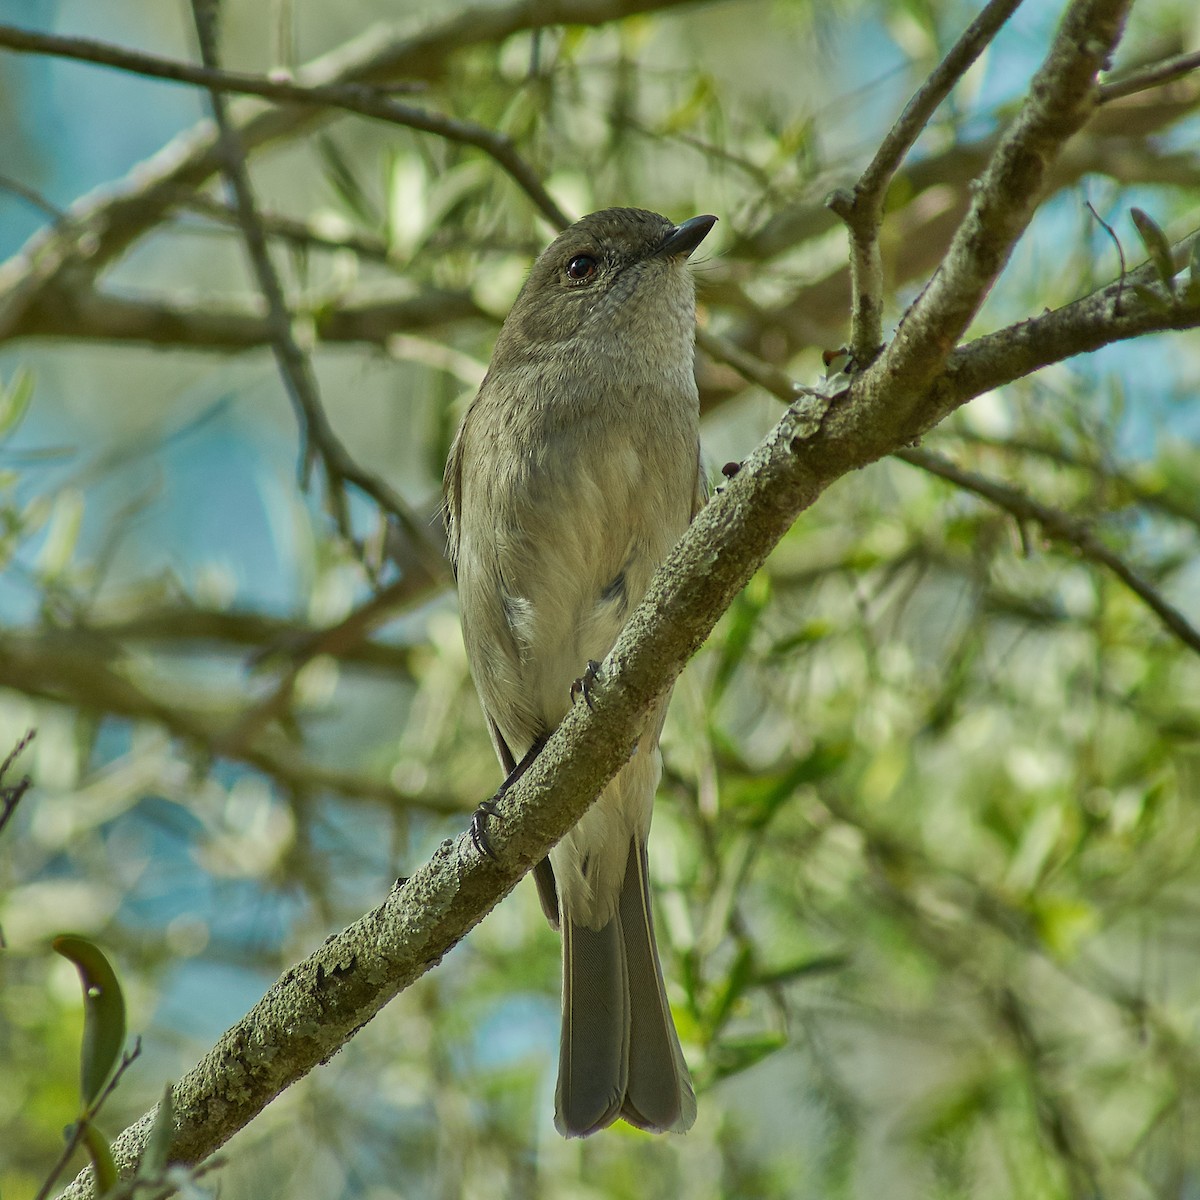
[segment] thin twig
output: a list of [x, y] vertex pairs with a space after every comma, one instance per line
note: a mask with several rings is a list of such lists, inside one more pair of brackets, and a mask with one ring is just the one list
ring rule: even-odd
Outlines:
[[903, 160], [940, 105], [1018, 7], [1022, 0], [991, 0], [907, 104], [852, 191], [838, 189], [826, 203], [847, 225], [851, 242], [851, 270], [853, 294], [851, 356], [861, 368], [871, 363], [882, 345], [883, 276], [879, 234], [887, 189]]
[[1017, 115], [1003, 135], [973, 191], [971, 205], [957, 229], [938, 270], [905, 315], [886, 352], [869, 369], [872, 385], [888, 389], [900, 423], [909, 405], [919, 402], [932, 380], [937, 377], [1007, 263], [1016, 244], [1037, 211], [1053, 167], [1069, 139], [1083, 127], [1097, 109], [1097, 74], [1120, 41], [1132, 0], [1072, 0]]
[[36, 730], [30, 729], [18, 741], [12, 750], [0, 765], [0, 834], [4, 829], [30, 785], [30, 780], [27, 775], [13, 785], [4, 785], [4, 778], [18, 757], [36, 736]]
[[1083, 557], [1109, 570], [1155, 613], [1165, 627], [1189, 649], [1200, 655], [1200, 633], [1183, 614], [1166, 600], [1154, 585], [1099, 540], [1086, 523], [1034, 499], [1016, 487], [960, 468], [942, 456], [921, 449], [904, 449], [896, 452], [895, 457], [977, 495], [1008, 512], [1019, 522], [1036, 522], [1050, 539], [1073, 546]]
[[34, 188], [7, 175], [0, 175], [0, 189], [14, 195], [56, 222], [62, 220], [66, 215], [64, 210], [56, 206], [46, 197]]
[[384, 87], [356, 84], [305, 86], [270, 76], [231, 71], [212, 66], [200, 66], [138, 51], [94, 39], [44, 33], [7, 25], [0, 25], [0, 47], [18, 53], [27, 53], [73, 60], [116, 69], [127, 73], [224, 92], [256, 95], [276, 102], [325, 105], [337, 107], [371, 101], [391, 92], [420, 90], [422, 84], [394, 83]]
[[1188, 74], [1200, 67], [1200, 50], [1175, 56], [1136, 70], [1116, 81], [1102, 85], [1099, 90], [1099, 100], [1102, 105], [1136, 93], [1167, 84]]
[[[302, 434], [301, 475], [306, 478], [314, 457], [320, 456], [326, 477], [326, 499], [341, 535], [349, 542], [354, 541], [345, 492], [339, 483], [338, 452], [341, 448], [324, 412], [311, 363], [296, 341], [282, 285], [270, 257], [244, 155], [228, 116], [225, 97], [219, 90], [210, 88], [210, 103], [217, 128], [224, 173], [236, 204], [237, 216], [252, 269], [267, 305], [271, 344], [283, 381], [296, 411]], [[215, 69], [217, 58], [217, 22], [218, 0], [192, 0], [193, 15], [202, 57], [207, 68]]]
[[[1154, 586], [1095, 537], [1085, 525], [1058, 510], [1043, 504], [1010, 485], [962, 470], [941, 456], [918, 448], [896, 451], [895, 456], [987, 499], [1011, 513], [1019, 520], [1036, 521], [1051, 539], [1073, 545], [1087, 558], [1111, 571], [1157, 615], [1167, 629], [1189, 648], [1200, 654], [1200, 632], [1176, 609], [1166, 601]], [[731, 366], [746, 378], [786, 403], [791, 403], [804, 390], [782, 372], [742, 350], [731, 342], [705, 331], [699, 331], [696, 343], [709, 355]]]
[[[243, 151], [228, 115], [224, 94], [210, 89], [210, 99], [224, 163], [223, 169], [232, 190], [251, 265], [267, 305], [271, 343], [281, 374], [298, 417], [302, 432], [302, 475], [306, 475], [314, 457], [319, 457], [325, 474], [327, 504], [341, 535], [351, 543], [354, 539], [344, 484], [353, 484], [400, 521], [432, 567], [440, 556], [430, 544], [424, 528], [397, 493], [354, 461], [334, 431], [321, 401], [311, 362], [296, 340], [282, 285], [270, 256]], [[217, 55], [216, 6], [211, 0], [193, 0], [193, 12], [203, 59], [208, 67], [215, 68]]]
[[1096, 221], [1107, 234], [1114, 245], [1118, 256], [1120, 271], [1117, 294], [1114, 303], [1114, 313], [1120, 315], [1122, 292], [1127, 271], [1127, 266], [1122, 244], [1115, 231], [1110, 224], [1103, 219], [1089, 199], [1086, 203], [1086, 207]]
[[201, 67], [149, 55], [90, 39], [61, 37], [0, 25], [0, 47], [20, 52], [36, 53], [102, 65], [165, 81], [202, 86], [213, 96], [226, 93], [247, 94], [280, 103], [336, 108], [432, 134], [480, 149], [493, 158], [526, 194], [550, 224], [560, 230], [572, 221], [548, 192], [536, 171], [522, 158], [509, 136], [470, 121], [445, 116], [391, 100], [386, 93], [398, 90], [394, 84], [384, 88], [361, 84], [301, 85], [265, 76], [221, 70], [212, 61]]
[[[322, 232], [311, 222], [260, 209], [259, 213], [265, 232], [269, 235], [302, 249], [326, 250], [333, 252], [348, 250], [363, 260], [385, 264], [394, 262], [386, 239], [360, 230], [337, 236]], [[230, 226], [241, 231], [236, 207], [209, 195], [187, 193], [181, 200], [181, 207], [220, 226]]]
[[47, 1200], [57, 1179], [81, 1143], [88, 1123], [97, 1115], [113, 1093], [125, 1073], [141, 1055], [141, 1038], [136, 1036], [133, 1048], [122, 1055], [122, 1059], [113, 1076], [96, 1102], [81, 1114], [71, 1127], [62, 1152], [36, 1194], [33, 1200]]

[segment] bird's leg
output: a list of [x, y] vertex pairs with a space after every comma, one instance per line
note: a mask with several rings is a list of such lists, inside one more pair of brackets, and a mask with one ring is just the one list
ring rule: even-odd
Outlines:
[[547, 739], [545, 735], [538, 736], [521, 760], [512, 770], [494, 795], [480, 804], [472, 816], [469, 828], [469, 834], [472, 844], [478, 852], [494, 859], [496, 857], [487, 834], [486, 823], [489, 818], [500, 818], [498, 805], [508, 791], [528, 769], [544, 746]]
[[601, 668], [600, 663], [594, 660], [588, 660], [583, 675], [573, 682], [570, 692], [572, 703], [581, 695], [590, 709], [594, 709], [590, 691], [592, 685], [598, 679]]

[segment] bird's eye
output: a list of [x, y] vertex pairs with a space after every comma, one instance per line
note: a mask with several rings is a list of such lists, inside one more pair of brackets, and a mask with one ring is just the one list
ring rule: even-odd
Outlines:
[[596, 258], [587, 254], [579, 254], [570, 259], [566, 268], [567, 275], [572, 281], [579, 282], [592, 278], [597, 272], [598, 266]]

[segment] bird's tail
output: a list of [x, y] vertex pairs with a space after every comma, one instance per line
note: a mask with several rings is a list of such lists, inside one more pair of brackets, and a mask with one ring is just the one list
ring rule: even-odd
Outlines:
[[563, 912], [563, 1016], [555, 1123], [564, 1136], [586, 1136], [621, 1118], [638, 1127], [655, 1132], [686, 1132], [696, 1119], [696, 1099], [666, 997], [653, 928], [645, 846], [633, 838], [616, 913], [607, 925], [596, 931], [571, 921], [570, 912]]

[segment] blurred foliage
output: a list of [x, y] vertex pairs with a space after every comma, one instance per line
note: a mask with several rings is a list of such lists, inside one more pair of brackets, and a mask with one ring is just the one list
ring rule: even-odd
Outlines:
[[[975, 498], [897, 461], [845, 478], [798, 522], [677, 685], [664, 741], [665, 775], [651, 848], [667, 977], [686, 1050], [701, 1087], [699, 1124], [686, 1139], [653, 1139], [622, 1127], [582, 1144], [559, 1141], [550, 1120], [557, 1027], [558, 945], [525, 885], [448, 959], [232, 1142], [221, 1195], [333, 1197], [1025, 1197], [1192, 1195], [1200, 1183], [1194, 1120], [1200, 1093], [1200, 663], [1115, 579]], [[498, 775], [467, 672], [452, 597], [429, 584], [409, 592], [397, 534], [355, 498], [361, 545], [345, 546], [297, 477], [298, 437], [266, 351], [241, 359], [189, 347], [185, 330], [176, 349], [29, 340], [0, 351], [0, 752], [36, 727], [25, 761], [35, 782], [0, 838], [0, 1192], [33, 1195], [74, 1111], [80, 999], [70, 966], [47, 952], [64, 928], [112, 948], [143, 1050], [104, 1110], [106, 1128], [136, 1120], [291, 963], [387, 892], [494, 787]], [[846, 335], [845, 238], [821, 203], [832, 184], [851, 182], [907, 98], [975, 11], [962, 2], [729, 0], [593, 29], [567, 28], [462, 50], [419, 103], [506, 132], [573, 212], [631, 202], [675, 216], [718, 212], [713, 255], [698, 266], [703, 321], [805, 381]], [[511, 182], [473, 148], [347, 117], [252, 160], [293, 302], [307, 320], [359, 301], [466, 295], [470, 310], [315, 350], [324, 403], [351, 452], [431, 520], [449, 436], [545, 227]], [[1128, 344], [1050, 369], [978, 400], [927, 439], [941, 453], [1087, 521], [1187, 615], [1200, 622], [1198, 347], [1187, 335]], [[1196, 87], [1134, 98], [1079, 141], [1080, 170], [1061, 179], [978, 321], [979, 331], [1064, 303], [1117, 275], [1117, 253], [1085, 204], [1111, 224], [1131, 264], [1197, 224]], [[891, 195], [885, 245], [893, 323], [938, 259], [989, 139], [1023, 94], [1060, 6], [1026, 5], [938, 117]], [[89, 185], [80, 161], [119, 177], [139, 156], [106, 135], [114, 125], [185, 128], [201, 111], [195, 99], [51, 110], [34, 65], [3, 89], [31, 88], [23, 154], [63, 157], [42, 169], [64, 207]], [[115, 286], [206, 305], [251, 291], [216, 188], [194, 199], [113, 271]], [[395, 8], [226, 3], [229, 63], [264, 70], [281, 40], [316, 56]], [[775, 401], [702, 360], [706, 452], [714, 464], [743, 457], [775, 418]], [[192, 45], [156, 6], [124, 0], [119, 24], [92, 31], [84, 4], [62, 1], [55, 23], [187, 57]], [[1193, 6], [1150, 0], [1137, 8], [1124, 56], [1134, 63], [1196, 45]], [[402, 595], [382, 616], [370, 608], [376, 585]], [[426, 24], [447, 16], [429, 4], [399, 8]], [[268, 12], [294, 12], [288, 38], [269, 27]], [[377, 582], [366, 565], [384, 546], [393, 557]]]

